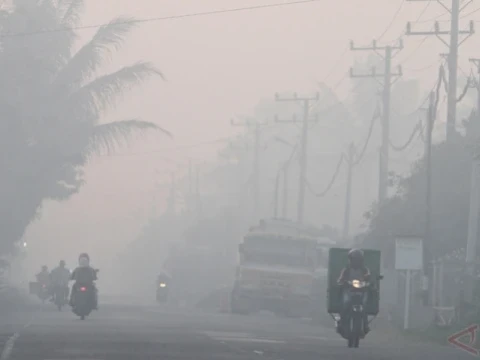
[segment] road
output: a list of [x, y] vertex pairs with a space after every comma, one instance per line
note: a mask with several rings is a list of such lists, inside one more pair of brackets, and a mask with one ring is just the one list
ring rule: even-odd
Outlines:
[[0, 360], [61, 360], [65, 359], [88, 360], [166, 359], [185, 360], [238, 360], [242, 359], [267, 360], [344, 360], [348, 359], [369, 360], [424, 359], [433, 357], [437, 360], [471, 358], [470, 355], [455, 349], [430, 345], [411, 344], [407, 346], [401, 341], [388, 342], [380, 339], [378, 332], [372, 331], [358, 349], [349, 349], [344, 342], [333, 330], [312, 325], [302, 320], [284, 319], [262, 314], [246, 317], [224, 314], [210, 314], [184, 310], [164, 308], [154, 304], [136, 305], [111, 301], [101, 304], [100, 309], [83, 322], [66, 309], [60, 313], [51, 306], [35, 306], [0, 319], [0, 346], [4, 347]]

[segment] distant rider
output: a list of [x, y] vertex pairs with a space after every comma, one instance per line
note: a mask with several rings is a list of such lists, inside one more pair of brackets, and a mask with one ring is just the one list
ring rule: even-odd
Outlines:
[[158, 276], [157, 279], [158, 282], [160, 283], [164, 283], [169, 284], [169, 283], [171, 279], [170, 275], [165, 271], [161, 271]]
[[74, 296], [79, 287], [83, 285], [92, 287], [94, 291], [92, 300], [94, 309], [98, 310], [98, 298], [97, 289], [95, 285], [95, 281], [97, 280], [97, 271], [90, 266], [90, 259], [88, 253], [82, 253], [79, 257], [79, 266], [72, 272], [71, 279], [75, 282], [72, 288], [71, 296], [70, 301], [70, 305], [73, 306]]
[[[355, 280], [366, 281], [370, 280], [370, 270], [364, 265], [364, 254], [362, 250], [358, 249], [351, 249], [348, 254], [348, 265], [344, 268], [342, 270], [337, 282], [341, 287], [342, 311], [340, 324], [344, 325], [342, 320], [346, 318], [346, 313], [349, 309], [350, 297], [350, 293], [343, 288], [343, 286], [346, 282]], [[365, 334], [369, 332], [368, 319], [368, 314], [365, 310], [364, 316]], [[368, 296], [367, 292], [364, 292], [364, 305], [367, 302]]]
[[44, 284], [48, 284], [49, 282], [49, 274], [48, 267], [45, 265], [44, 264], [41, 268], [41, 270], [36, 276], [37, 281], [40, 283]]
[[49, 295], [51, 291], [50, 284], [50, 276], [48, 268], [45, 264], [41, 267], [41, 271], [36, 275], [37, 284], [38, 283], [42, 288], [43, 286]]
[[50, 279], [52, 286], [53, 292], [51, 301], [54, 301], [55, 291], [56, 288], [63, 288], [65, 292], [64, 294], [65, 298], [68, 298], [69, 289], [68, 287], [68, 283], [70, 280], [70, 275], [71, 277], [70, 271], [66, 268], [66, 264], [64, 260], [59, 261], [59, 266], [52, 270], [50, 274]]

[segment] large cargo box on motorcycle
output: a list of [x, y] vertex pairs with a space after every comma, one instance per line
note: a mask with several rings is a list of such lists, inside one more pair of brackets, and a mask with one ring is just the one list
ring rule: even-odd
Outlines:
[[[337, 314], [341, 312], [341, 306], [342, 306], [340, 290], [337, 281], [343, 268], [348, 264], [348, 253], [350, 249], [346, 248], [330, 248], [329, 252], [328, 267], [328, 280], [327, 303], [327, 312], [333, 314]], [[365, 257], [365, 265], [370, 269], [371, 275], [371, 280], [378, 291], [380, 288], [381, 252], [377, 250], [363, 249]], [[369, 295], [366, 310], [369, 315], [377, 315], [379, 311], [379, 291], [369, 292]]]

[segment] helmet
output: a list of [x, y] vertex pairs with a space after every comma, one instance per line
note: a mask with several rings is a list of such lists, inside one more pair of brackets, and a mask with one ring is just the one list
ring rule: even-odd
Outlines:
[[59, 264], [59, 266], [63, 268], [64, 266], [65, 268], [66, 262], [63, 260], [61, 260]]
[[83, 267], [89, 266], [90, 259], [87, 253], [81, 253], [79, 257], [79, 264], [82, 268]]
[[89, 260], [90, 260], [89, 255], [86, 253], [82, 253], [79, 255], [79, 259], [81, 258], [85, 258]]
[[364, 254], [362, 250], [358, 249], [351, 249], [348, 254], [348, 257], [349, 261], [352, 265], [361, 266], [363, 265], [364, 259]]

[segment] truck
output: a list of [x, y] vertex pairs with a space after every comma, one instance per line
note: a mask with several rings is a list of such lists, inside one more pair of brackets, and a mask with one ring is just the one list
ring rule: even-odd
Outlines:
[[314, 317], [317, 309], [326, 309], [322, 303], [325, 298], [321, 293], [326, 291], [328, 258], [328, 249], [334, 245], [335, 241], [319, 235], [319, 231], [314, 231], [310, 228], [287, 220], [261, 220], [258, 226], [251, 227], [239, 245], [239, 254], [234, 283], [230, 299], [231, 312], [239, 314], [249, 314], [262, 310], [270, 311], [280, 316], [295, 317]]

